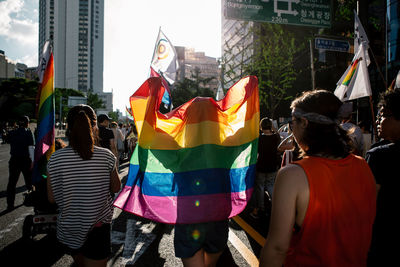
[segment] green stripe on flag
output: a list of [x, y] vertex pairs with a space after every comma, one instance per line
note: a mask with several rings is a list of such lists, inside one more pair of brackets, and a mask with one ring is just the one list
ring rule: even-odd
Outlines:
[[[212, 144], [207, 144], [191, 148], [185, 148], [177, 150], [167, 150], [145, 149], [138, 146], [135, 150], [130, 163], [137, 166], [140, 160], [140, 169], [147, 172], [166, 173], [171, 173], [184, 172], [205, 169], [217, 168], [232, 169], [245, 167], [256, 163], [258, 150], [258, 138], [250, 142], [239, 146], [220, 146]], [[208, 155], [208, 158], [207, 158], [203, 155]]]
[[54, 99], [54, 94], [51, 94], [43, 103], [39, 111], [38, 122], [42, 121], [49, 113], [54, 112], [54, 104], [53, 97]]

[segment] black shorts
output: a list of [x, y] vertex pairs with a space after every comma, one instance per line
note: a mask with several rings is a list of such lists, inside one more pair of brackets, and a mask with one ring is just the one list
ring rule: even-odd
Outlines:
[[77, 249], [72, 249], [63, 244], [63, 246], [67, 254], [73, 255], [81, 254], [85, 257], [94, 260], [100, 260], [105, 259], [109, 257], [111, 253], [111, 242], [110, 238], [111, 224], [103, 224], [100, 226], [94, 227], [88, 234], [87, 238], [85, 242], [81, 248]]
[[215, 253], [222, 252], [225, 248], [227, 244], [229, 227], [228, 224], [228, 219], [223, 221], [213, 222], [193, 224], [179, 224], [175, 225], [174, 245], [175, 249], [175, 256], [181, 258], [188, 258], [194, 256], [195, 253], [201, 249], [203, 249], [208, 253]]

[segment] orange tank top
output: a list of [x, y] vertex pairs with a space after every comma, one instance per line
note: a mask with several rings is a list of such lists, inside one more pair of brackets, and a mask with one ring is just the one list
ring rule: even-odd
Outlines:
[[373, 175], [367, 163], [363, 158], [351, 154], [344, 159], [334, 160], [317, 157], [307, 157], [294, 163], [300, 165], [304, 170], [308, 178], [310, 196], [307, 211], [301, 228], [293, 233], [289, 250], [285, 262], [284, 267], [299, 266], [332, 266], [345, 267], [366, 266], [367, 256], [371, 240], [372, 230], [376, 208], [376, 187]]

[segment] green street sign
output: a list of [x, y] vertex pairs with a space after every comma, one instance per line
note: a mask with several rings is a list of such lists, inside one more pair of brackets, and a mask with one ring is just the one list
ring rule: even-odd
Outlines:
[[304, 26], [321, 27], [327, 28], [331, 27], [331, 0], [225, 0], [225, 16], [227, 19], [244, 20], [275, 23], [280, 24], [287, 24]]

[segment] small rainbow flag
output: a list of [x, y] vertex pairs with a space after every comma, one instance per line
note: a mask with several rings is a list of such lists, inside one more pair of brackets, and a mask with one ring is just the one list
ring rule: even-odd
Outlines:
[[44, 46], [42, 55], [38, 69], [40, 84], [37, 100], [38, 98], [37, 108], [38, 112], [37, 123], [37, 133], [35, 149], [34, 163], [34, 167], [32, 179], [33, 184], [35, 184], [43, 178], [47, 178], [47, 162], [52, 154], [55, 150], [55, 117], [54, 84], [54, 63], [52, 50], [49, 41], [47, 41]]
[[130, 167], [126, 184], [114, 202], [115, 206], [124, 210], [155, 221], [172, 224], [179, 223], [194, 223], [223, 220], [235, 216], [244, 209], [252, 193], [255, 174], [255, 166], [257, 158], [259, 127], [259, 110], [258, 79], [252, 75], [242, 79], [229, 89], [225, 97], [217, 102], [211, 98], [197, 97], [166, 114], [158, 112], [164, 90], [160, 78], [149, 78], [130, 98], [131, 106], [138, 133], [138, 143], [130, 161]]
[[367, 49], [364, 43], [361, 43], [358, 50], [353, 59], [351, 65], [349, 65], [345, 72], [342, 76], [337, 83], [337, 86], [334, 93], [341, 101], [345, 101], [352, 100], [372, 95], [371, 87], [370, 85], [367, 60], [366, 55], [368, 54]]
[[350, 69], [346, 75], [344, 81], [343, 79], [342, 85], [348, 86], [349, 85], [351, 81], [354, 76], [354, 74], [357, 68], [359, 61], [359, 59], [356, 59], [352, 64]]

